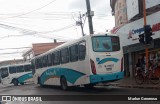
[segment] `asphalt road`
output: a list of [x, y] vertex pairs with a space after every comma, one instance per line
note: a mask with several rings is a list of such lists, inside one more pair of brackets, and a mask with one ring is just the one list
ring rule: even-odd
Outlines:
[[[88, 89], [81, 87], [75, 87], [71, 88], [67, 91], [62, 91], [59, 87], [51, 86], [47, 86], [44, 88], [42, 88], [37, 85], [29, 84], [30, 85], [12, 86], [4, 87], [0, 87], [0, 95], [31, 95], [35, 96], [42, 95], [54, 95], [53, 98], [60, 97], [57, 95], [61, 95], [65, 97], [67, 97], [64, 95], [71, 95], [70, 98], [71, 100], [69, 101], [61, 101], [63, 100], [56, 101], [52, 101], [34, 102], [6, 102], [6, 104], [74, 104], [72, 103], [81, 104], [119, 104], [159, 104], [160, 102], [156, 101], [117, 101], [115, 100], [121, 97], [126, 95], [127, 96], [132, 95], [136, 96], [137, 95], [149, 95], [147, 96], [156, 95], [160, 95], [160, 90], [144, 89], [123, 88], [118, 87], [106, 86], [100, 86], [96, 87], [93, 89]], [[86, 95], [97, 95], [94, 97], [96, 97], [95, 99], [100, 96], [104, 95], [107, 97], [111, 96], [114, 97], [118, 97], [114, 100], [112, 101], [74, 101], [76, 97], [74, 96], [79, 95], [84, 98], [88, 96]], [[73, 97], [73, 101], [72, 102], [72, 97]], [[117, 95], [119, 96], [114, 96]]]

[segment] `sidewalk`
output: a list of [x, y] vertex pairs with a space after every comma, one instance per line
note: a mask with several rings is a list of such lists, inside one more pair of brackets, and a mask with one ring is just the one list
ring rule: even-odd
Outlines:
[[127, 77], [123, 79], [121, 79], [121, 80], [110, 83], [112, 87], [113, 86], [123, 87], [132, 88], [140, 88], [153, 89], [159, 89], [160, 91], [160, 83], [158, 84], [152, 84], [152, 83], [148, 81], [149, 82], [145, 81], [143, 84], [139, 85], [136, 83], [134, 78]]

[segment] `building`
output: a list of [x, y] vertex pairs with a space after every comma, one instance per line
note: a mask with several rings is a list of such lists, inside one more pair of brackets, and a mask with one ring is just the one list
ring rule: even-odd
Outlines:
[[[144, 33], [144, 27], [143, 8], [143, 0], [110, 0], [110, 4], [112, 9], [112, 13], [115, 17], [115, 26], [111, 32], [114, 33], [118, 34], [120, 36], [121, 44], [122, 48], [123, 47], [124, 55], [124, 59], [125, 67], [124, 65], [125, 71], [125, 75], [133, 77], [135, 73], [135, 65], [139, 56], [144, 56], [145, 58], [145, 45], [139, 43], [139, 35]], [[150, 25], [154, 34], [152, 37], [153, 39], [152, 43], [148, 46], [149, 48], [149, 61], [153, 60], [154, 57], [158, 63], [160, 60], [160, 18], [159, 20], [160, 14], [160, 0], [150, 0], [146, 0], [146, 4], [147, 20], [147, 25]]]
[[112, 4], [111, 2], [112, 6], [111, 4], [112, 8], [112, 15], [116, 16], [115, 17], [115, 25], [118, 26], [122, 25], [124, 23], [128, 22], [127, 13], [127, 6], [125, 0], [111, 0]]
[[38, 43], [32, 44], [32, 48], [29, 49], [24, 52], [22, 56], [24, 57], [24, 61], [26, 61], [30, 62], [33, 57], [41, 54], [45, 52], [50, 50], [51, 49], [56, 47], [64, 43], [65, 42], [54, 42], [52, 43]]
[[2, 61], [0, 62], [0, 66], [5, 66], [15, 64], [19, 64], [24, 62], [24, 60], [22, 59], [13, 59], [15, 60], [10, 60]]

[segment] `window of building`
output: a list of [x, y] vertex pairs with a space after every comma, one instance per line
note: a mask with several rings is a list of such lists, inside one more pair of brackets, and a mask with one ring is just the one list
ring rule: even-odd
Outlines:
[[87, 42], [83, 41], [81, 42], [80, 42], [78, 46], [79, 54], [79, 60], [84, 60], [86, 55], [86, 43]]
[[69, 55], [68, 48], [65, 48], [60, 51], [61, 55], [61, 63], [65, 63], [69, 62]]
[[9, 73], [11, 74], [16, 73], [16, 67], [14, 65], [13, 67], [9, 67]]
[[78, 61], [78, 45], [74, 45], [69, 48], [70, 54], [70, 60], [71, 62]]

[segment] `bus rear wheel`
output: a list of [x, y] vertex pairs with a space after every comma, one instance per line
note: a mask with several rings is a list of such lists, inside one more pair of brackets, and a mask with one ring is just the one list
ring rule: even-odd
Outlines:
[[13, 82], [14, 86], [18, 86], [18, 82], [19, 83], [17, 79], [14, 79]]
[[94, 85], [92, 84], [87, 84], [83, 86], [88, 89], [93, 89], [94, 87]]
[[60, 78], [60, 82], [62, 90], [65, 90], [66, 91], [68, 87], [66, 78], [64, 76]]
[[19, 83], [22, 85], [24, 85], [24, 82]]

